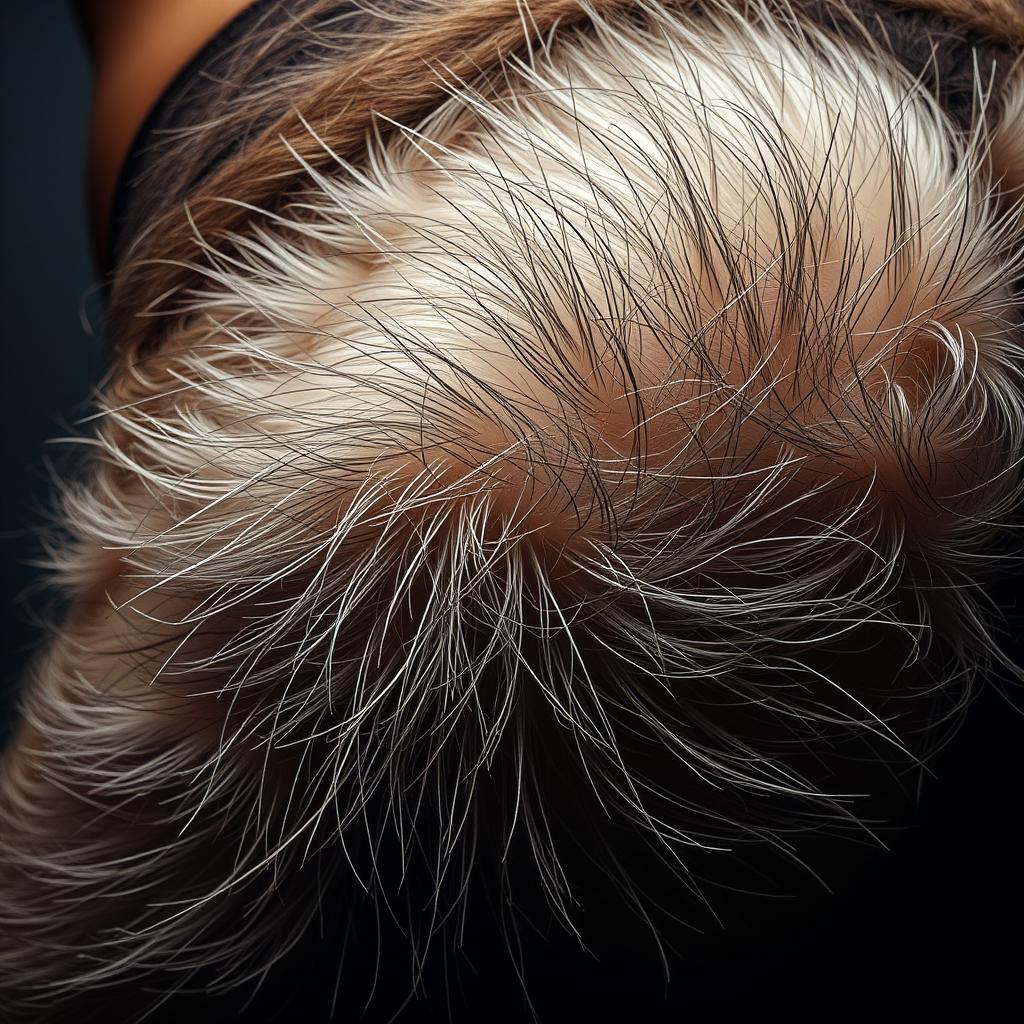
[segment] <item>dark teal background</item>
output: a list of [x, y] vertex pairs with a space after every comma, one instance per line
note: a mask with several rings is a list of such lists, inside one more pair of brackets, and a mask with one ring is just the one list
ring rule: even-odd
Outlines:
[[47, 440], [69, 432], [69, 427], [87, 411], [89, 395], [104, 366], [105, 342], [82, 323], [87, 316], [97, 321], [100, 305], [87, 230], [84, 196], [84, 149], [89, 101], [90, 69], [69, 6], [59, 0], [20, 0], [0, 4], [0, 151], [3, 155], [0, 182], [0, 329], [3, 338], [0, 365], [0, 439], [3, 468], [0, 478], [0, 578], [2, 585], [0, 652], [0, 705], [5, 709], [40, 632], [33, 620], [48, 613], [49, 602], [37, 592], [41, 574], [30, 563], [38, 554], [34, 526], [42, 522], [51, 492], [47, 463], [67, 464], [67, 452]]

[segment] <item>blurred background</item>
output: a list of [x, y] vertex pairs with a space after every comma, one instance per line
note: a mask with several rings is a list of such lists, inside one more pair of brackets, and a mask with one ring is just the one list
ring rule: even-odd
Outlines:
[[[992, 1020], [1013, 1016], [1022, 944], [1019, 915], [1024, 874], [1021, 853], [1024, 718], [992, 688], [981, 695], [963, 731], [938, 761], [905, 827], [887, 836], [890, 848], [858, 851], [825, 875], [835, 892], [813, 885], [773, 913], [730, 922], [731, 931], [695, 937], [683, 943], [667, 995], [649, 949], [637, 950], [637, 960], [589, 967], [566, 956], [538, 957], [533, 989], [544, 1020], [677, 1020], [809, 1010], [820, 1019], [860, 1007], [887, 1019], [902, 1011], [915, 1020], [944, 1010], [959, 1017], [951, 1000], [969, 998], [973, 1019]], [[0, 223], [3, 360], [0, 364], [3, 468], [0, 478], [0, 622], [0, 705], [9, 716], [19, 681], [41, 634], [36, 620], [49, 605], [39, 586], [37, 531], [52, 491], [48, 466], [68, 459], [49, 439], [75, 432], [74, 423], [88, 413], [90, 396], [105, 367], [106, 348], [99, 322], [102, 299], [87, 232], [84, 202], [84, 149], [89, 97], [89, 66], [70, 11], [60, 0], [0, 4], [0, 74], [2, 78], [2, 219]], [[486, 1020], [524, 1019], [514, 992], [500, 1013], [491, 992]], [[1012, 582], [998, 596], [1007, 607], [1019, 600]], [[398, 1020], [421, 1019], [413, 1010]], [[1024, 659], [1019, 638], [1014, 653]]]
[[[88, 236], [84, 198], [86, 130], [90, 96], [90, 67], [69, 4], [56, 0], [0, 4], [0, 98], [2, 105], [0, 191], [0, 272], [2, 344], [0, 422], [3, 468], [0, 480], [0, 572], [2, 595], [0, 662], [0, 731], [9, 715], [14, 689], [40, 633], [34, 619], [46, 615], [50, 602], [37, 590], [41, 573], [30, 563], [40, 555], [35, 536], [52, 492], [48, 464], [66, 465], [69, 453], [49, 440], [69, 433], [72, 424], [88, 412], [90, 395], [104, 367], [105, 343], [99, 332], [100, 294]], [[86, 316], [98, 322], [91, 334], [85, 327]]]

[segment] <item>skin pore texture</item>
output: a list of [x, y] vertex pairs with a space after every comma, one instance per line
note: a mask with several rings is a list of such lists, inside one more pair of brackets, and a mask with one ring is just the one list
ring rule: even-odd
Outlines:
[[[690, 865], [763, 845], [785, 853], [807, 835], [861, 833], [855, 758], [912, 767], [943, 741], [980, 675], [1001, 660], [982, 590], [1020, 494], [1024, 420], [1021, 333], [1020, 77], [996, 103], [979, 76], [978, 124], [960, 132], [921, 84], [877, 53], [780, 20], [774, 4], [740, 15], [723, 3], [698, 15], [640, 4], [533, 35], [495, 67], [442, 77], [426, 114], [364, 124], [356, 160], [333, 108], [290, 115], [273, 159], [291, 164], [288, 189], [204, 234], [218, 194], [209, 192], [162, 265], [124, 271], [120, 296], [151, 294], [101, 399], [84, 479], [67, 484], [53, 563], [76, 602], [26, 687], [22, 725], [0, 776], [0, 993], [21, 1017], [106, 986], [141, 1004], [213, 967], [216, 990], [250, 986], [316, 922], [324, 889], [344, 884], [400, 917], [415, 958], [457, 941], [462, 906], [495, 893], [510, 951], [518, 887], [539, 891], [555, 926], [580, 927], [566, 851], [582, 847], [604, 866], [610, 893], [643, 906], [642, 877], [618, 860], [610, 820], [676, 873], [681, 898], [697, 889]], [[408, 877], [423, 883], [427, 902], [402, 902]], [[274, 182], [226, 168], [260, 191]]]

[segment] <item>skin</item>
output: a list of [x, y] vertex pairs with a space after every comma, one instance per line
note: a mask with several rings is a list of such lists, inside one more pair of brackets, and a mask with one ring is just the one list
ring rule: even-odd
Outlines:
[[252, 0], [77, 0], [75, 7], [94, 63], [95, 73], [88, 156], [89, 204], [97, 253], [106, 252], [109, 215], [119, 173], [127, 157], [133, 138], [164, 89], [204, 44], [241, 11], [252, 4]]

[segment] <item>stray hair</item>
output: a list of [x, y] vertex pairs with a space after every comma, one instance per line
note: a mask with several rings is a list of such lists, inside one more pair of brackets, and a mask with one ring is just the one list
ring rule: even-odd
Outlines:
[[[584, 848], [618, 895], [656, 929], [640, 880], [616, 851], [627, 831], [698, 897], [700, 867], [764, 845], [799, 861], [801, 836], [870, 832], [858, 812], [857, 759], [885, 760], [895, 774], [922, 763], [954, 730], [980, 675], [1017, 672], [1001, 654], [984, 585], [1011, 550], [1007, 527], [1021, 491], [1024, 414], [1021, 332], [1022, 200], [992, 158], [1012, 132], [981, 115], [971, 133], [958, 132], [921, 84], [872, 53], [754, 5], [744, 17], [718, 6], [701, 16], [640, 3], [631, 14], [598, 14], [469, 79], [450, 76], [435, 111], [410, 124], [380, 118], [361, 162], [336, 153], [307, 119], [302, 147], [287, 139], [306, 186], [222, 245], [194, 236], [196, 285], [159, 306], [163, 344], [135, 354], [101, 399], [88, 477], [67, 484], [54, 566], [78, 603], [36, 670], [0, 784], [0, 992], [26, 1015], [80, 992], [144, 979], [165, 997], [213, 966], [215, 991], [257, 984], [320, 918], [323, 891], [348, 878], [408, 933], [416, 985], [429, 948], [459, 946], [467, 905], [489, 887], [512, 957], [518, 955], [518, 887], [541, 891], [553, 919], [576, 934], [580, 906], [567, 852]], [[427, 911], [408, 894], [414, 876], [432, 896]], [[979, 114], [994, 103], [978, 70]], [[1020, 122], [1022, 87], [1002, 115]], [[331, 160], [306, 160], [311, 138]]]

